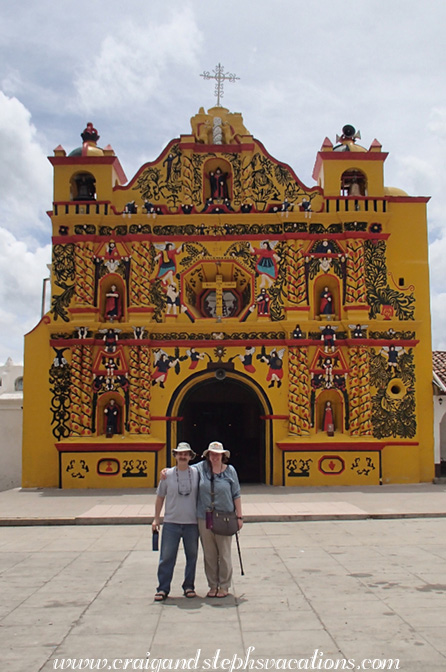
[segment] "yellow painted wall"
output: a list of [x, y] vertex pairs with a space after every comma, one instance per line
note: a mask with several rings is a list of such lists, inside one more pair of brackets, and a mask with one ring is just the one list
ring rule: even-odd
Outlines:
[[[155, 471], [169, 462], [169, 454], [182, 430], [177, 416], [189, 391], [211, 379], [220, 367], [230, 379], [252, 390], [258, 399], [265, 481], [278, 485], [358, 485], [392, 483], [428, 481], [433, 477], [433, 427], [426, 199], [392, 195], [384, 189], [384, 156], [377, 147], [348, 155], [325, 149], [318, 154], [315, 176], [318, 186], [306, 187], [288, 167], [274, 160], [245, 129], [240, 116], [219, 108], [225, 127], [223, 136], [228, 145], [212, 145], [209, 125], [217, 111], [201, 112], [192, 119], [192, 134], [171, 142], [157, 160], [144, 165], [127, 186], [117, 186], [123, 172], [112, 153], [74, 159], [58, 148], [54, 162], [52, 309], [26, 338], [24, 390], [23, 487], [58, 487], [60, 450], [62, 487], [153, 487]], [[234, 285], [240, 306], [233, 317], [205, 316], [205, 282], [215, 282], [217, 274]], [[69, 180], [79, 171], [94, 174], [98, 201], [70, 202]], [[340, 195], [340, 175], [353, 168], [367, 173], [368, 196], [358, 200]], [[108, 440], [103, 432], [104, 405], [112, 398], [121, 406], [121, 420], [129, 406], [128, 425]], [[167, 303], [168, 291], [156, 257], [171, 242], [175, 267], [170, 279], [178, 293], [180, 307]], [[212, 189], [211, 173], [221, 166], [228, 172], [229, 208], [222, 197], [206, 204]], [[105, 295], [115, 283], [125, 310], [118, 322], [105, 319]], [[123, 477], [122, 461], [142, 457], [147, 461], [147, 477]], [[335, 415], [334, 437], [321, 429], [321, 418], [326, 401], [332, 402]], [[319, 296], [326, 285], [334, 295], [335, 315], [320, 315]], [[261, 245], [268, 240], [275, 269], [270, 277], [259, 265]], [[113, 353], [104, 353], [106, 329], [116, 329], [119, 363]], [[163, 382], [156, 374], [159, 350], [174, 362]], [[286, 461], [312, 460], [308, 475], [296, 476]], [[276, 351], [281, 354], [281, 375], [273, 381], [267, 359]], [[119, 461], [119, 474], [97, 474], [97, 461]], [[335, 350], [325, 347], [320, 330], [328, 325], [336, 331]], [[319, 461], [328, 454], [335, 465], [343, 461], [344, 469], [330, 473]], [[262, 314], [259, 296], [263, 286], [270, 297], [268, 314]], [[394, 311], [373, 302], [376, 286]], [[251, 368], [242, 365], [246, 347], [255, 348]], [[391, 345], [399, 347], [394, 369], [387, 364]], [[363, 325], [365, 339], [353, 338], [355, 324]], [[138, 214], [126, 214], [125, 205], [135, 200]], [[325, 241], [332, 250], [327, 256], [317, 250]], [[200, 357], [193, 367], [190, 352], [194, 346]], [[142, 340], [134, 336], [134, 327], [145, 329]], [[297, 323], [304, 338], [292, 338]], [[195, 206], [191, 214], [184, 214], [183, 204]], [[310, 213], [301, 206], [304, 200], [312, 201]], [[147, 213], [143, 204], [149, 200], [155, 211]], [[106, 247], [112, 242], [116, 251], [107, 257]], [[376, 468], [366, 470], [367, 458]], [[80, 459], [89, 467], [83, 474]], [[330, 374], [329, 358], [336, 364]]]

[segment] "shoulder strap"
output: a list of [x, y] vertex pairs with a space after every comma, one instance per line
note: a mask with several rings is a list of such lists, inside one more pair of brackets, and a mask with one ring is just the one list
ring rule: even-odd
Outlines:
[[214, 474], [212, 468], [211, 470], [211, 475], [210, 479], [211, 483], [211, 510], [213, 511], [215, 506], [214, 503], [215, 498], [214, 489]]

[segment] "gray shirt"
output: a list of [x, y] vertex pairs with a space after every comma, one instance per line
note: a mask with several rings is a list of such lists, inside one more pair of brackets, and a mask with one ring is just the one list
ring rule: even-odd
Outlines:
[[158, 495], [165, 498], [165, 503], [164, 522], [182, 524], [197, 524], [197, 516], [196, 509], [199, 474], [196, 469], [190, 467], [186, 470], [181, 471], [175, 467], [167, 469], [165, 480], [160, 480], [156, 493]]

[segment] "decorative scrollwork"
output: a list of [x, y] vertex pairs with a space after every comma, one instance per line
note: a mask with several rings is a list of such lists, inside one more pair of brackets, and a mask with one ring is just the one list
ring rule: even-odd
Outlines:
[[415, 300], [413, 292], [409, 294], [392, 289], [387, 282], [386, 246], [385, 241], [365, 241], [364, 247], [365, 253], [365, 279], [367, 290], [367, 301], [370, 306], [369, 319], [374, 319], [381, 311], [382, 306], [391, 306], [399, 320], [414, 320]]
[[367, 229], [367, 222], [360, 222], [354, 221], [356, 222], [345, 222], [344, 225], [344, 229], [345, 231], [354, 232], [365, 232]]
[[54, 294], [52, 298], [52, 312], [56, 321], [59, 316], [65, 321], [69, 320], [66, 308], [68, 307], [75, 293], [75, 284], [68, 284], [70, 281], [74, 283], [75, 277], [75, 245], [71, 243], [66, 245], [58, 244], [54, 245], [53, 250], [53, 262], [54, 284], [64, 291], [58, 295]]
[[89, 225], [86, 224], [82, 225], [75, 225], [74, 229], [74, 233], [77, 235], [95, 235], [96, 233], [96, 228], [94, 225], [88, 224]]
[[53, 427], [52, 432], [56, 439], [59, 440], [66, 438], [70, 435], [70, 415], [71, 402], [70, 397], [71, 369], [69, 363], [62, 366], [55, 366], [54, 363], [51, 367], [49, 376], [50, 388], [50, 392], [52, 395], [50, 410], [52, 414], [52, 419], [51, 424]]
[[[416, 434], [415, 397], [415, 381], [414, 358], [412, 349], [399, 355], [395, 366], [391, 366], [381, 351], [376, 352], [373, 347], [370, 351], [370, 382], [377, 389], [377, 393], [372, 399], [372, 413], [373, 435], [379, 439], [389, 437], [413, 438]], [[398, 377], [406, 387], [403, 395], [393, 395], [389, 393], [389, 385], [394, 377]]]
[[[229, 334], [225, 332], [219, 332], [219, 340], [283, 340], [286, 336], [284, 331], [273, 331], [271, 332], [232, 332]], [[215, 341], [215, 336], [211, 333], [197, 333], [181, 332], [159, 333], [154, 332], [149, 335], [150, 340], [159, 341], [195, 340]]]
[[309, 234], [320, 234], [324, 235], [342, 233], [342, 225], [337, 223], [333, 223], [324, 228], [324, 224], [317, 223], [311, 223], [309, 226]]
[[139, 191], [143, 199], [150, 201], [156, 201], [165, 200], [171, 206], [176, 207], [180, 201], [180, 193], [182, 189], [181, 170], [181, 166], [182, 154], [178, 144], [171, 147], [163, 165], [166, 164], [165, 171], [158, 167], [152, 166], [146, 167], [139, 176], [136, 182], [134, 189]]

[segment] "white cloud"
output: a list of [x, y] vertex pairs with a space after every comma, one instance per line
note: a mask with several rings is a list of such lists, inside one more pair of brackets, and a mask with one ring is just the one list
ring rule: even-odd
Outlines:
[[446, 293], [433, 294], [431, 298], [432, 324], [433, 332], [433, 350], [446, 350]]
[[93, 62], [85, 62], [75, 82], [78, 94], [78, 102], [85, 111], [106, 110], [111, 104], [114, 110], [122, 106], [133, 106], [151, 100], [164, 98], [163, 92], [170, 88], [173, 79], [180, 81], [181, 72], [192, 67], [198, 67], [197, 55], [202, 42], [202, 37], [195, 20], [193, 13], [189, 7], [182, 7], [165, 22], [156, 24], [151, 18], [149, 9], [147, 19], [137, 22], [129, 18], [120, 24], [115, 34], [109, 34], [102, 41], [100, 50]]
[[428, 122], [428, 130], [432, 133], [442, 138], [446, 138], [446, 107], [434, 107], [431, 112], [430, 118]]
[[2, 204], [2, 226], [11, 230], [20, 231], [26, 236], [44, 230], [44, 207], [51, 203], [51, 167], [42, 149], [36, 139], [36, 130], [31, 121], [31, 114], [18, 99], [8, 97], [0, 90], [0, 151], [2, 159], [0, 163], [0, 200]]
[[40, 318], [43, 278], [48, 276], [48, 270], [46, 266], [51, 260], [51, 244], [31, 250], [25, 242], [19, 240], [10, 232], [0, 227], [0, 332], [2, 336], [0, 343], [0, 362], [11, 356], [16, 363], [22, 359], [23, 337], [24, 333], [34, 327]]

